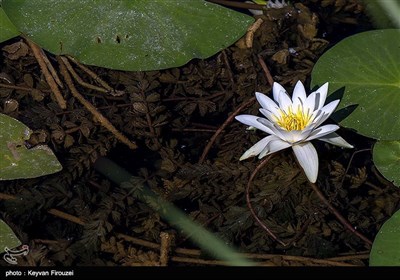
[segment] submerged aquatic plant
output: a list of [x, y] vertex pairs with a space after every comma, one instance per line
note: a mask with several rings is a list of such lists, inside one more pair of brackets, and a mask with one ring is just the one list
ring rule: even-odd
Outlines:
[[260, 159], [268, 155], [289, 147], [293, 149], [295, 156], [310, 182], [315, 183], [318, 175], [318, 155], [313, 145], [310, 141], [316, 139], [330, 143], [339, 146], [349, 148], [354, 148], [335, 132], [340, 127], [334, 124], [320, 125], [327, 120], [334, 111], [338, 105], [340, 100], [335, 100], [324, 106], [328, 89], [328, 83], [326, 83], [307, 97], [305, 89], [301, 81], [298, 81], [294, 89], [292, 98], [290, 98], [287, 92], [280, 84], [275, 82], [273, 86], [273, 100], [260, 92], [256, 92], [256, 97], [261, 106], [260, 111], [266, 118], [250, 115], [242, 115], [236, 116], [237, 120], [245, 124], [264, 131], [270, 135], [262, 139], [245, 152], [239, 160], [243, 160], [253, 156], [258, 156]]

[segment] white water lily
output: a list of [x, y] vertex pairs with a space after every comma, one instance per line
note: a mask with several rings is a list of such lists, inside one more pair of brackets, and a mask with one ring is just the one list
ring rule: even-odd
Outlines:
[[[288, 3], [285, 2], [285, 0], [279, 1], [281, 0], [253, 0], [251, 1], [245, 1], [245, 3], [253, 3], [261, 5], [265, 5], [267, 8], [271, 8], [278, 9], [288, 6]], [[254, 15], [262, 15], [264, 11], [260, 10], [248, 9]]]
[[275, 82], [273, 86], [273, 100], [260, 92], [256, 92], [256, 97], [261, 106], [260, 111], [266, 118], [250, 115], [242, 115], [236, 116], [237, 120], [249, 126], [254, 127], [271, 135], [262, 139], [245, 152], [239, 160], [243, 160], [253, 156], [257, 156], [261, 158], [281, 150], [291, 147], [299, 163], [310, 182], [315, 183], [318, 175], [318, 155], [313, 145], [310, 141], [315, 139], [323, 141], [339, 146], [349, 148], [354, 148], [342, 138], [334, 132], [339, 129], [339, 125], [329, 124], [320, 126], [334, 111], [338, 105], [340, 100], [335, 100], [324, 106], [327, 95], [328, 87], [328, 83], [326, 83], [307, 97], [303, 84], [299, 80], [295, 86], [291, 99], [286, 91], [280, 84]]

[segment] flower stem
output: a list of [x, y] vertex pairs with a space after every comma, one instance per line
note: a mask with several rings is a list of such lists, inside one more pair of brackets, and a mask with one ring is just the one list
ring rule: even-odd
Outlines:
[[253, 179], [261, 168], [263, 168], [269, 161], [272, 156], [273, 155], [270, 155], [261, 162], [256, 168], [251, 175], [246, 188], [246, 198], [247, 206], [248, 206], [253, 217], [260, 226], [276, 241], [282, 245], [286, 247], [288, 245], [285, 243], [276, 236], [268, 227], [268, 226], [263, 223], [257, 215], [254, 209], [251, 204], [250, 195], [250, 191]]
[[271, 87], [273, 87], [274, 81], [272, 76], [266, 64], [261, 55], [258, 55], [258, 61], [262, 68], [267, 79], [267, 80]]
[[253, 97], [248, 100], [248, 101], [244, 103], [235, 110], [225, 121], [218, 129], [211, 138], [208, 143], [204, 149], [202, 154], [199, 160], [199, 164], [202, 164], [206, 158], [209, 151], [219, 135], [234, 119], [234, 117], [238, 114], [245, 108], [253, 104], [256, 99], [257, 98]]
[[350, 167], [355, 155], [362, 152], [371, 151], [371, 148], [367, 148], [369, 149], [364, 149], [356, 151], [353, 153], [350, 159], [344, 174], [342, 177], [342, 178], [340, 185], [340, 189], [343, 185], [344, 181], [346, 178], [348, 172], [350, 168]]
[[357, 236], [364, 241], [369, 245], [372, 245], [372, 241], [370, 240], [361, 233], [356, 230], [350, 223], [347, 219], [343, 217], [333, 205], [328, 201], [315, 183], [310, 183], [310, 184], [312, 188], [315, 192], [319, 198], [329, 209], [343, 225], [355, 235]]

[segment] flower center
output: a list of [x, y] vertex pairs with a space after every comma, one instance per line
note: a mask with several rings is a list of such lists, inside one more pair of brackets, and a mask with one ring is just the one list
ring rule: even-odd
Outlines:
[[288, 131], [297, 130], [303, 130], [310, 122], [311, 116], [300, 108], [295, 112], [294, 113], [291, 107], [288, 112], [281, 110], [281, 114], [277, 119], [277, 124], [284, 129]]

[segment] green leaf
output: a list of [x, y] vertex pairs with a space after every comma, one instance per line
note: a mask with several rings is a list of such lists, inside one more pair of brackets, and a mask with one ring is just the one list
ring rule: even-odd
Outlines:
[[383, 176], [394, 183], [395, 185], [400, 186], [400, 174], [399, 170], [400, 162], [400, 141], [379, 141], [374, 145], [373, 154], [373, 160], [377, 168]]
[[19, 35], [19, 33], [15, 26], [11, 23], [1, 6], [0, 7], [0, 43]]
[[116, 1], [102, 0], [98, 1], [92, 0], [3, 0], [3, 7], [9, 17], [17, 27], [21, 31], [42, 47], [55, 54], [68, 54], [73, 56], [83, 63], [115, 69], [136, 71], [161, 69], [180, 66], [186, 63], [193, 58], [206, 58], [229, 46], [242, 36], [254, 19], [244, 14], [201, 0], [176, 0], [172, 1], [164, 0], [120, 0]]
[[333, 118], [340, 122], [343, 126], [355, 129], [359, 133], [365, 136], [383, 140], [400, 140], [400, 29], [387, 29], [385, 30], [377, 30], [360, 33], [344, 39], [323, 55], [317, 62], [312, 73], [312, 86], [320, 85], [329, 81], [329, 92], [331, 93], [344, 88], [344, 94], [338, 109], [349, 107], [341, 113], [352, 112], [341, 121], [342, 114], [336, 114]]
[[15, 119], [3, 114], [0, 114], [0, 180], [8, 180], [26, 178], [33, 178], [61, 171], [62, 167], [53, 153], [48, 146], [42, 145], [29, 149], [25, 145], [25, 140], [28, 140], [32, 132], [27, 126]]
[[386, 221], [375, 238], [372, 247], [370, 254], [370, 261], [369, 259], [370, 266], [400, 266], [400, 211], [397, 211], [390, 219]]
[[12, 230], [4, 221], [0, 219], [0, 254], [4, 252], [6, 247], [9, 249], [11, 249], [21, 245], [21, 242], [16, 236]]

